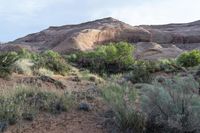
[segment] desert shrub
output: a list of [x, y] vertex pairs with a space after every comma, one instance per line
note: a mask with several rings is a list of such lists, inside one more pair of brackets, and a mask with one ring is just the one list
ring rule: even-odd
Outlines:
[[41, 55], [40, 53], [33, 52], [26, 49], [21, 49], [21, 50], [17, 52], [17, 54], [20, 60], [21, 59], [28, 59], [34, 61], [38, 61], [40, 59]]
[[14, 52], [9, 52], [0, 54], [0, 77], [6, 77], [12, 73], [13, 71], [22, 74], [26, 74], [31, 75], [32, 73], [35, 74], [45, 74], [43, 73], [45, 72], [40, 69], [45, 68], [49, 73], [51, 72], [55, 72], [53, 73], [58, 74], [65, 75], [69, 70], [70, 72], [70, 67], [63, 57], [58, 53], [54, 52], [50, 50], [43, 53], [37, 53], [31, 52], [25, 49], [20, 50], [22, 51]]
[[[23, 50], [17, 52], [17, 55], [19, 59], [15, 64], [16, 70], [18, 70], [19, 73], [23, 73], [24, 69], [26, 72], [26, 70], [30, 72], [33, 71], [33, 73], [37, 74], [45, 71], [41, 71], [41, 69], [44, 70], [44, 68], [50, 72], [51, 71], [56, 73], [54, 74], [59, 74], [64, 75], [70, 70], [69, 66], [60, 54], [56, 52], [49, 50], [42, 53], [37, 53], [31, 52], [25, 49], [21, 49]], [[30, 62], [32, 63], [27, 63]], [[29, 65], [32, 64], [31, 66]]]
[[21, 50], [17, 52], [9, 52], [1, 53], [0, 56], [0, 77], [4, 77], [5, 78], [9, 76], [12, 72], [18, 72], [16, 73], [26, 74], [30, 75], [32, 72], [32, 68], [31, 68], [33, 65], [33, 59], [36, 59], [37, 54], [36, 53], [32, 53], [24, 49]]
[[17, 52], [18, 56], [21, 58], [23, 58], [30, 59], [32, 55], [32, 53], [26, 49], [21, 49], [21, 50]]
[[10, 52], [8, 53], [4, 53], [0, 54], [0, 77], [5, 78], [7, 77], [12, 73], [13, 65], [14, 64], [17, 59], [18, 61], [18, 57], [16, 52]]
[[128, 78], [124, 75], [126, 74], [118, 73], [116, 74], [107, 75], [103, 77], [105, 81], [119, 83], [120, 84], [128, 81], [127, 80], [126, 78]]
[[0, 99], [0, 122], [6, 122], [12, 125], [23, 119], [28, 120], [33, 120], [40, 110], [41, 111], [45, 111], [56, 114], [66, 111], [73, 105], [74, 101], [71, 95], [67, 93], [65, 93], [61, 95], [51, 92], [42, 91], [36, 88], [34, 89], [26, 89], [22, 87], [16, 87], [16, 91], [9, 95], [1, 94]]
[[177, 133], [196, 133], [200, 132], [200, 97], [198, 94], [199, 84], [190, 76], [186, 77], [175, 77], [171, 79], [167, 79], [163, 77], [159, 77], [154, 81], [152, 86], [146, 87], [142, 89], [141, 90], [141, 105], [143, 112], [145, 112], [147, 116], [147, 128], [146, 126], [147, 131], [151, 133], [151, 132], [158, 133], [156, 132]]
[[100, 73], [108, 72], [109, 73], [115, 73], [121, 71], [129, 70], [134, 62], [134, 60], [133, 53], [134, 49], [133, 45], [123, 42], [119, 42], [121, 43], [111, 43], [107, 45], [101, 46], [97, 48], [93, 51], [81, 52], [79, 52], [73, 60], [78, 63], [81, 67], [84, 67], [89, 69], [93, 72]]
[[120, 85], [112, 83], [109, 85], [105, 86], [103, 90], [102, 89], [102, 94], [103, 98], [107, 101], [111, 108], [114, 113], [115, 117], [114, 121], [119, 128], [120, 129], [127, 132], [138, 132], [142, 133], [144, 130], [145, 122], [144, 118], [137, 108], [137, 94], [135, 89], [133, 88], [128, 87], [128, 85]]
[[49, 76], [53, 76], [54, 74], [54, 72], [49, 70], [45, 68], [39, 68], [38, 73], [40, 75]]
[[130, 81], [133, 83], [150, 83], [152, 81], [152, 77], [151, 73], [157, 71], [157, 67], [155, 63], [146, 61], [139, 61], [134, 64], [132, 69], [128, 76]]
[[76, 62], [78, 58], [78, 56], [77, 58], [78, 52], [75, 52], [75, 53], [67, 55], [65, 55], [65, 59], [69, 62]]
[[41, 54], [40, 57], [36, 62], [35, 60], [35, 64], [34, 68], [36, 69], [45, 68], [51, 71], [55, 72], [55, 74], [59, 74], [64, 75], [70, 70], [70, 67], [69, 66], [59, 53], [51, 51], [50, 49], [49, 51], [47, 51]]
[[160, 71], [163, 71], [169, 73], [174, 72], [178, 72], [182, 70], [184, 68], [180, 68], [182, 67], [175, 61], [177, 60], [168, 59], [164, 59], [166, 60], [160, 60], [159, 63], [160, 67]]
[[197, 66], [199, 63], [200, 65], [200, 51], [198, 50], [193, 50], [189, 52], [186, 52], [180, 55], [177, 59], [177, 63], [178, 63], [182, 66], [186, 67], [190, 67]]
[[32, 61], [33, 60], [27, 59], [21, 59], [17, 60], [13, 65], [13, 68], [16, 73], [24, 74], [28, 75], [32, 75], [32, 68], [34, 64]]
[[177, 64], [175, 60], [169, 60], [165, 59], [167, 60], [153, 61], [137, 61], [134, 63], [130, 72], [127, 76], [129, 80], [133, 83], [150, 83], [152, 81], [153, 77], [153, 73], [159, 72], [174, 73], [182, 71], [186, 71], [186, 69], [185, 69], [178, 64]]

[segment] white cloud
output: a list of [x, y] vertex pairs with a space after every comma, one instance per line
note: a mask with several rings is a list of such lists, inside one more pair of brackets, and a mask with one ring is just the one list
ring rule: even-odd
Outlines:
[[[154, 1], [146, 2], [138, 6], [134, 5], [128, 4], [125, 6], [115, 8], [115, 7], [103, 12], [106, 12], [110, 14], [110, 16], [117, 18], [133, 25], [150, 24], [162, 24], [171, 23], [188, 22], [200, 19], [200, 7], [199, 9], [200, 1], [198, 0], [165, 0], [161, 1]], [[100, 14], [104, 15], [102, 11], [98, 13]], [[93, 15], [96, 17], [98, 16]]]
[[[66, 0], [64, 0], [0, 0], [0, 16], [2, 16], [3, 15], [8, 17], [17, 16], [31, 17], [33, 15], [37, 15], [35, 14], [41, 13], [42, 16], [42, 12], [40, 12], [46, 8], [50, 8], [52, 5], [56, 4], [60, 4]], [[67, 1], [71, 1], [69, 0], [67, 0]]]

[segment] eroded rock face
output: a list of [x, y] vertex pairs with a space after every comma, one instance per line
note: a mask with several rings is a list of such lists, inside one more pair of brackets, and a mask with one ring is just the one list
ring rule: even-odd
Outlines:
[[29, 46], [30, 49], [37, 51], [41, 51], [49, 49], [60, 52], [70, 52], [76, 50], [81, 50], [81, 51], [93, 49], [97, 44], [102, 44], [108, 42], [129, 41], [127, 42], [149, 41], [150, 41], [151, 37], [150, 32], [141, 27], [134, 27], [117, 20], [112, 18], [104, 18], [106, 19], [102, 19], [77, 25], [69, 25], [58, 27], [51, 27], [45, 30], [38, 33], [28, 35], [28, 36], [18, 39], [9, 43], [11, 44], [23, 46]]
[[[0, 51], [6, 51], [15, 50], [21, 48], [26, 48], [32, 51], [40, 52], [47, 50], [53, 50], [62, 53], [70, 53], [74, 51], [83, 51], [92, 49], [96, 47], [97, 45], [102, 44], [109, 42], [127, 41], [131, 43], [137, 43], [137, 48], [136, 57], [139, 58], [150, 59], [164, 57], [175, 57], [180, 54], [183, 50], [189, 50], [197, 48], [200, 49], [200, 21], [192, 22], [193, 23], [179, 24], [157, 25], [150, 25], [132, 26], [115, 19], [111, 18], [106, 18], [98, 20], [89, 22], [76, 25], [68, 25], [57, 27], [50, 27], [47, 29], [40, 32], [28, 35], [24, 37], [8, 43], [7, 45], [0, 45]], [[149, 41], [150, 43], [145, 43]], [[156, 42], [152, 44], [151, 42]], [[140, 53], [143, 52], [143, 55]]]

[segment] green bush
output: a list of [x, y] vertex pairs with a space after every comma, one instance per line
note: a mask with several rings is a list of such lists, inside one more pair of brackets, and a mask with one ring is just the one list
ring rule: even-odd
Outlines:
[[13, 64], [16, 63], [14, 62], [18, 60], [18, 57], [16, 52], [11, 52], [7, 53], [4, 53], [0, 54], [0, 77], [2, 78], [6, 78], [11, 74], [13, 69]]
[[74, 54], [65, 55], [65, 59], [69, 62], [76, 62], [78, 57], [77, 56], [78, 53], [72, 53]]
[[43, 68], [53, 72], [56, 74], [58, 74], [65, 75], [69, 70], [70, 72], [70, 67], [63, 57], [58, 53], [50, 50], [43, 53], [33, 53], [28, 51], [24, 49], [20, 50], [22, 51], [16, 52], [9, 52], [0, 54], [0, 77], [4, 77], [5, 78], [9, 76], [12, 72], [16, 72], [22, 74], [26, 74], [30, 75], [32, 74], [36, 74], [40, 73], [39, 69]]
[[19, 58], [22, 60], [29, 60], [33, 63], [33, 67], [30, 69], [34, 69], [31, 71], [37, 72], [35, 73], [40, 73], [39, 69], [44, 68], [55, 73], [55, 74], [59, 74], [64, 75], [70, 70], [69, 66], [64, 59], [60, 54], [51, 50], [46, 51], [42, 53], [33, 53], [27, 50], [23, 49], [17, 53]]
[[145, 114], [146, 114], [147, 118], [147, 128], [146, 126], [147, 131], [151, 133], [151, 132], [155, 133], [159, 132], [174, 133], [196, 133], [200, 132], [200, 97], [198, 94], [199, 89], [199, 85], [194, 79], [191, 75], [187, 77], [175, 77], [171, 79], [167, 79], [163, 77], [159, 77], [154, 81], [152, 86], [147, 86], [142, 89], [140, 89], [141, 91], [141, 101], [140, 99], [142, 109]]
[[200, 64], [200, 51], [198, 50], [193, 50], [189, 52], [186, 52], [180, 55], [177, 59], [177, 63], [184, 67], [191, 67], [196, 66]]
[[150, 73], [155, 72], [160, 68], [157, 68], [157, 67], [155, 63], [146, 61], [139, 61], [135, 63], [131, 71], [128, 76], [131, 82], [134, 83], [150, 83], [152, 80], [152, 74]]
[[40, 58], [35, 61], [35, 65], [34, 68], [38, 70], [38, 69], [43, 68], [45, 68], [51, 71], [55, 72], [55, 74], [59, 74], [64, 75], [70, 70], [70, 68], [68, 64], [66, 62], [62, 57], [61, 55], [56, 52], [54, 52], [50, 50], [45, 52], [41, 54], [40, 53]]
[[128, 85], [120, 85], [112, 83], [111, 84], [104, 87], [102, 91], [102, 95], [105, 100], [107, 101], [115, 115], [115, 119], [114, 119], [117, 126], [123, 131], [127, 132], [131, 132], [142, 133], [144, 130], [145, 124], [145, 120], [141, 113], [140, 112], [137, 107], [137, 93], [135, 89], [133, 88], [128, 87]]
[[172, 73], [179, 72], [184, 70], [185, 72], [185, 69], [178, 64], [177, 64], [175, 60], [162, 60], [158, 61], [136, 61], [132, 67], [132, 69], [128, 75], [129, 80], [133, 83], [150, 83], [152, 81], [153, 77], [153, 73], [160, 72]]
[[21, 50], [17, 52], [17, 53], [20, 58], [30, 59], [32, 57], [32, 53], [26, 49], [21, 49]]
[[167, 73], [176, 72], [178, 72], [182, 70], [184, 68], [180, 68], [182, 67], [175, 61], [177, 60], [168, 59], [164, 59], [166, 60], [160, 60], [159, 63], [160, 67], [160, 71], [163, 71]]
[[21, 49], [21, 50], [17, 52], [18, 57], [21, 59], [28, 59], [33, 61], [37, 61], [41, 58], [41, 54], [40, 53], [32, 52], [26, 49]]
[[134, 59], [133, 54], [134, 49], [133, 45], [123, 42], [119, 42], [121, 43], [111, 43], [107, 45], [101, 46], [97, 48], [93, 51], [81, 52], [74, 56], [73, 60], [79, 64], [79, 66], [84, 67], [89, 69], [93, 72], [102, 73], [106, 72], [110, 73], [114, 73], [124, 71], [131, 69], [132, 64], [134, 63]]

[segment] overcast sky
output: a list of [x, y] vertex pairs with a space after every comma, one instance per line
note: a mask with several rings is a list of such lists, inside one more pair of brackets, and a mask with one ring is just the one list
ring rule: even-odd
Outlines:
[[0, 41], [10, 41], [23, 36], [30, 33], [37, 32], [50, 26], [56, 26], [70, 24], [79, 23], [91, 20], [107, 17], [112, 17], [133, 25], [150, 24], [159, 24], [172, 23], [189, 22], [197, 20], [200, 20], [200, 0], [0, 0]]

